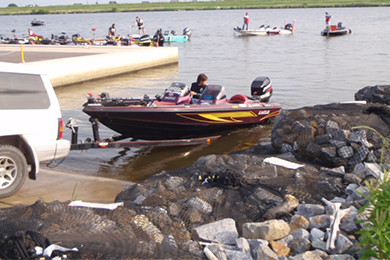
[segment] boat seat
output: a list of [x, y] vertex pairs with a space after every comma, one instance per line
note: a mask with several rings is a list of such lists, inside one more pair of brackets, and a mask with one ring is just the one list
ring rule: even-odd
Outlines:
[[337, 31], [338, 30], [337, 25], [330, 25], [330, 31]]
[[202, 93], [199, 99], [198, 104], [218, 104], [223, 102], [226, 101], [225, 87], [218, 85], [208, 85]]
[[235, 94], [237, 95], [232, 96], [229, 101], [229, 103], [245, 104], [248, 100], [248, 97], [244, 95], [240, 94]]

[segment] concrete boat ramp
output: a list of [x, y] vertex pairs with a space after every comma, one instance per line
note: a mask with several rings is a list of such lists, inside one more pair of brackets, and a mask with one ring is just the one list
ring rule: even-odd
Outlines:
[[97, 46], [67, 45], [0, 45], [0, 61], [4, 62], [19, 63], [24, 63], [24, 66], [32, 67], [47, 74], [54, 88], [55, 87], [69, 85], [82, 82], [136, 71], [144, 69], [178, 63], [178, 47], [158, 47], [118, 46]]
[[[23, 63], [23, 66], [30, 66], [48, 75], [54, 87], [58, 87], [115, 75], [132, 72], [144, 69], [178, 63], [178, 47], [162, 47], [158, 48], [152, 47], [108, 46], [67, 46], [11, 45], [0, 45], [0, 62]], [[123, 181], [91, 176], [85, 176], [42, 169], [35, 181], [28, 179], [19, 191], [11, 197], [0, 199], [0, 209], [20, 205], [29, 205], [38, 200], [49, 202], [56, 200], [65, 201], [76, 199], [91, 202], [113, 202], [117, 194], [132, 183]]]

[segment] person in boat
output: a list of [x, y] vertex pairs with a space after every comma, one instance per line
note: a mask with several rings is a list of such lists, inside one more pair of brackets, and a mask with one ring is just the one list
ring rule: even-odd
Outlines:
[[28, 40], [30, 44], [35, 44], [36, 42], [36, 35], [29, 27], [28, 30]]
[[165, 39], [164, 41], [164, 37], [162, 33], [162, 29], [161, 28], [157, 30], [153, 38], [153, 40], [154, 46], [159, 47], [159, 46], [163, 46]]
[[16, 39], [18, 38], [16, 34], [16, 30], [14, 28], [11, 32], [13, 33], [13, 38]]
[[146, 34], [144, 26], [144, 23], [142, 19], [137, 16], [136, 19], [135, 27], [136, 26], [138, 26], [139, 34], [141, 36], [145, 34]]
[[249, 22], [249, 15], [250, 14], [246, 13], [243, 19], [244, 20], [242, 28], [243, 31], [244, 29], [245, 27], [247, 31], [248, 30]]
[[330, 28], [330, 24], [331, 16], [328, 12], [325, 12], [325, 18], [326, 28], [329, 29]]
[[109, 26], [108, 33], [109, 38], [115, 40], [116, 32], [116, 24], [112, 24], [112, 25], [110, 28]]
[[197, 80], [196, 82], [192, 83], [190, 90], [191, 91], [192, 99], [192, 103], [196, 103], [199, 100], [200, 96], [207, 86], [208, 77], [203, 73], [202, 73], [198, 75]]

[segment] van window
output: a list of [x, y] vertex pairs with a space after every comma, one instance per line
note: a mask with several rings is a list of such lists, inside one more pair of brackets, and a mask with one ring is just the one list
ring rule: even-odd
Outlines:
[[50, 100], [43, 82], [40, 75], [28, 74], [11, 73], [5, 72], [0, 72], [0, 109], [47, 109], [50, 105]]

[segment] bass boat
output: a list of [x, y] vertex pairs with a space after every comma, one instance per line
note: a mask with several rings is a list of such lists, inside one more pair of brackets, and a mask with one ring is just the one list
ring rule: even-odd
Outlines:
[[349, 34], [351, 33], [351, 29], [344, 27], [342, 23], [340, 22], [336, 25], [330, 25], [329, 28], [325, 28], [321, 33], [322, 36], [328, 36], [326, 37], [335, 36], [339, 36]]
[[259, 28], [255, 29], [249, 29], [245, 30], [238, 27], [234, 28], [235, 35], [238, 36], [265, 36], [270, 35], [268, 36], [277, 35], [284, 35], [293, 34], [294, 32], [295, 24], [295, 20], [293, 20], [293, 23], [285, 23], [284, 27], [277, 28], [279, 27], [272, 27], [268, 25], [261, 25]]
[[92, 121], [96, 119], [105, 126], [119, 133], [124, 137], [130, 137], [134, 139], [153, 140], [164, 140], [190, 138], [205, 137], [238, 128], [253, 126], [269, 122], [281, 112], [281, 105], [276, 103], [267, 103], [272, 94], [272, 83], [268, 77], [258, 77], [252, 82], [251, 89], [252, 97], [239, 94], [227, 99], [224, 87], [217, 85], [208, 85], [197, 101], [191, 97], [189, 88], [183, 83], [175, 82], [161, 95], [152, 100], [147, 96], [140, 98], [110, 98], [107, 92], [95, 97], [91, 94], [84, 106], [83, 112], [89, 115]]
[[45, 22], [41, 20], [39, 20], [33, 19], [31, 23], [32, 26], [41, 26], [45, 25]]
[[167, 42], [185, 42], [189, 40], [192, 34], [192, 30], [189, 28], [187, 27], [183, 29], [183, 34], [181, 35], [176, 34], [176, 32], [172, 30], [170, 31], [168, 30], [164, 32], [164, 41]]

